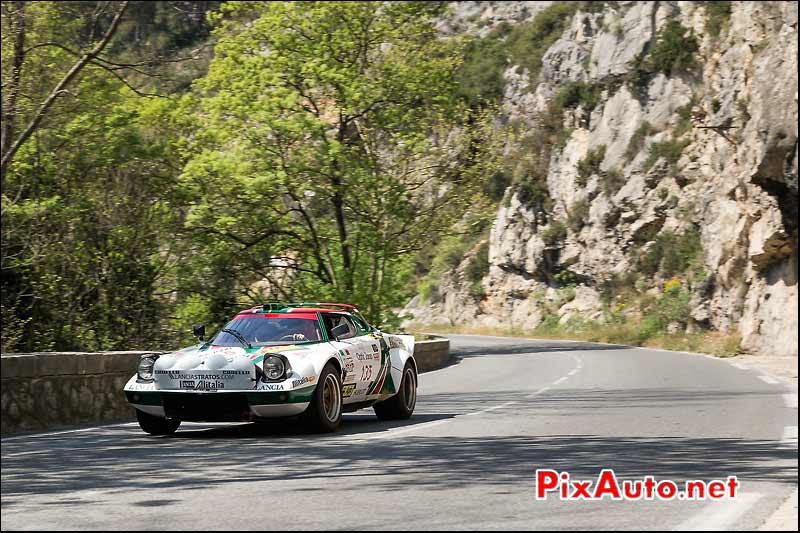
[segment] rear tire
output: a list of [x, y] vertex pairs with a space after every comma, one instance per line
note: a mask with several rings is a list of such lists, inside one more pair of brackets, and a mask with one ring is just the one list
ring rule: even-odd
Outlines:
[[152, 435], [171, 435], [177, 430], [181, 423], [181, 420], [158, 417], [144, 412], [137, 409], [136, 411], [138, 423], [143, 431]]
[[375, 413], [380, 420], [405, 420], [411, 417], [415, 408], [416, 400], [417, 376], [411, 363], [409, 362], [404, 366], [403, 375], [398, 392], [392, 397], [373, 406]]
[[309, 406], [302, 416], [303, 425], [311, 432], [318, 433], [326, 433], [336, 431], [341, 423], [343, 403], [341, 381], [339, 374], [333, 364], [327, 363], [320, 375]]

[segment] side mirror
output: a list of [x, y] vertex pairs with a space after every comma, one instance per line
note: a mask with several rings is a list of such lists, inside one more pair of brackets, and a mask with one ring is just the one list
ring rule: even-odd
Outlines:
[[331, 329], [331, 332], [335, 339], [339, 340], [340, 337], [344, 337], [350, 334], [350, 330], [347, 324], [341, 324]]
[[205, 325], [203, 324], [195, 324], [193, 327], [193, 333], [195, 337], [197, 337], [200, 342], [204, 341], [205, 335]]

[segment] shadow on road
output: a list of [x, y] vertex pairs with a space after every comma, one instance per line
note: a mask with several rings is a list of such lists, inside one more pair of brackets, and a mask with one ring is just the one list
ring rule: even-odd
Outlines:
[[[53, 495], [52, 501], [75, 505], [74, 492], [91, 489], [116, 493], [161, 488], [183, 491], [246, 482], [313, 480], [360, 477], [361, 487], [383, 491], [398, 490], [398, 474], [416, 485], [448, 489], [481, 485], [493, 491], [509, 484], [530, 483], [537, 468], [568, 470], [574, 478], [593, 479], [602, 468], [612, 468], [623, 478], [654, 476], [659, 479], [721, 479], [734, 474], [744, 481], [797, 482], [796, 449], [780, 448], [775, 441], [743, 438], [619, 437], [594, 434], [588, 426], [584, 435], [510, 435], [470, 437], [407, 435], [366, 441], [358, 439], [393, 429], [448, 419], [486, 404], [486, 395], [439, 394], [424, 397], [424, 411], [407, 422], [386, 424], [369, 415], [347, 415], [342, 432], [331, 435], [305, 435], [294, 422], [234, 425], [184, 431], [171, 438], [146, 436], [133, 426], [104, 427], [91, 432], [49, 435], [3, 442], [2, 450], [2, 505], [4, 509], [29, 494]], [[513, 412], [523, 416], [545, 415], [551, 411], [562, 417], [566, 402], [575, 402], [574, 409], [621, 409], [646, 403], [683, 408], [750, 393], [739, 391], [565, 391], [536, 398]], [[519, 392], [492, 396], [492, 401], [520, 398]], [[165, 504], [161, 499], [140, 503], [156, 507]]]
[[631, 349], [629, 346], [619, 345], [606, 345], [583, 342], [562, 342], [556, 343], [544, 341], [519, 340], [509, 339], [510, 343], [497, 345], [467, 346], [453, 346], [450, 351], [455, 357], [462, 358], [490, 355], [504, 355], [527, 354], [578, 351], [585, 352]]

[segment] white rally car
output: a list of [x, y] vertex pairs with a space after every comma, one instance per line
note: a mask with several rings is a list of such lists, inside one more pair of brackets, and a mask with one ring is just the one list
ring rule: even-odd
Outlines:
[[311, 430], [323, 432], [337, 430], [343, 413], [372, 406], [380, 420], [407, 419], [412, 415], [416, 403], [417, 369], [413, 355], [414, 337], [409, 335], [388, 335], [370, 327], [354, 307], [346, 304], [304, 303], [300, 304], [267, 304], [240, 312], [211, 338], [203, 342], [204, 326], [194, 328], [201, 344], [174, 352], [142, 356], [137, 372], [124, 387], [126, 398], [135, 407], [140, 426], [147, 434], [162, 435], [174, 433], [182, 421], [241, 421], [300, 415]]

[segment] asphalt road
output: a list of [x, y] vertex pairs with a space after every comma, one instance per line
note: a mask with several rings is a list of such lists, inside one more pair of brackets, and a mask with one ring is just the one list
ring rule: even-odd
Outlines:
[[[541, 341], [453, 335], [452, 347], [458, 361], [449, 367], [420, 376], [420, 393], [415, 416], [405, 423], [380, 423], [370, 411], [346, 415], [341, 432], [322, 436], [304, 435], [296, 424], [185, 424], [174, 437], [149, 437], [133, 423], [2, 438], [2, 529], [659, 529], [755, 529], [764, 522], [797, 485], [797, 391], [773, 379], [718, 359], [695, 355], [574, 342]], [[611, 468], [624, 479], [714, 480], [736, 474], [742, 487], [736, 501], [561, 501], [553, 496], [542, 502], [534, 499], [534, 471], [541, 468], [568, 471], [573, 479], [595, 479], [601, 469]]]

